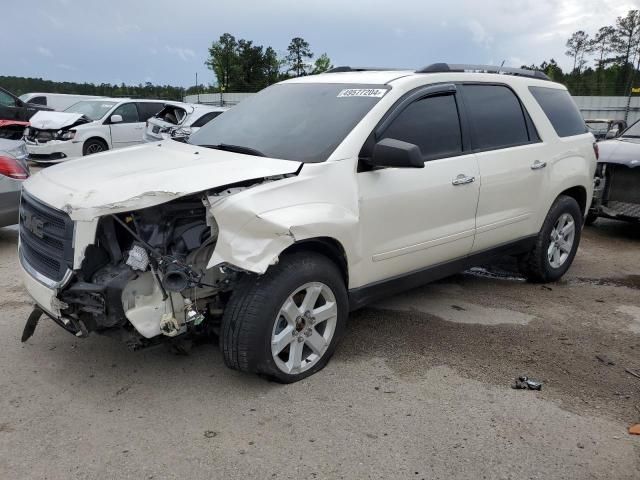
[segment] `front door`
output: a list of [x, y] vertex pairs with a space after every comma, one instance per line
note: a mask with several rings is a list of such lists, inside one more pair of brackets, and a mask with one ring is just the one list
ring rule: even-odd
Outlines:
[[110, 122], [111, 137], [113, 148], [119, 148], [142, 143], [143, 139], [144, 122], [140, 122], [137, 108], [135, 103], [125, 103], [112, 112], [111, 117], [118, 115], [122, 116], [122, 121], [117, 123]]
[[425, 161], [424, 168], [380, 168], [358, 173], [361, 239], [368, 282], [382, 280], [468, 255], [472, 247], [475, 231], [475, 217], [480, 185], [479, 171], [475, 155], [467, 151], [464, 146], [455, 89], [433, 93], [398, 107], [401, 111], [376, 139], [391, 138], [418, 145]]

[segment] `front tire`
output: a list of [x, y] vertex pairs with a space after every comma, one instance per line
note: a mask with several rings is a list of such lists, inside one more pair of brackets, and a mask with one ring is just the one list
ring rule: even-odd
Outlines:
[[314, 252], [298, 252], [288, 255], [283, 255], [279, 263], [271, 268], [262, 276], [247, 276], [238, 283], [225, 309], [220, 338], [220, 346], [227, 366], [244, 372], [261, 374], [283, 383], [292, 383], [312, 375], [326, 366], [343, 334], [348, 314], [348, 298], [345, 284], [339, 268], [328, 258]]
[[537, 283], [543, 283], [556, 281], [564, 275], [571, 265], [576, 254], [580, 239], [583, 222], [582, 212], [577, 202], [574, 198], [562, 194], [556, 200], [549, 211], [536, 240], [534, 248], [521, 260], [521, 270], [528, 280]]
[[100, 153], [108, 150], [108, 146], [104, 141], [97, 138], [91, 138], [84, 143], [83, 148], [83, 156], [92, 155], [90, 154]]

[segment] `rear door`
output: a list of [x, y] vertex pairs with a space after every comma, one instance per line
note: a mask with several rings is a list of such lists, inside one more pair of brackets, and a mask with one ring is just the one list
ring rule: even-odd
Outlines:
[[537, 216], [544, 201], [545, 171], [546, 166], [543, 145], [528, 114], [515, 92], [506, 85], [498, 84], [465, 84], [460, 86], [466, 114], [470, 125], [472, 146], [477, 158], [481, 180], [476, 222], [476, 234], [472, 252], [479, 252], [532, 235], [538, 231]]
[[[129, 102], [121, 105], [113, 111], [109, 119], [112, 144], [113, 148], [119, 148], [142, 143], [143, 139], [142, 136], [143, 134], [144, 122], [140, 122], [137, 106], [135, 102]], [[120, 115], [122, 118], [122, 122], [116, 123], [111, 123], [110, 118], [115, 115]]]
[[401, 103], [381, 125], [382, 131], [376, 134], [374, 143], [384, 138], [391, 138], [418, 145], [425, 161], [424, 168], [386, 168], [370, 169], [358, 173], [362, 243], [369, 277], [373, 282], [467, 256], [472, 246], [475, 229], [475, 216], [479, 193], [479, 173], [475, 156], [468, 149], [464, 140], [455, 87], [451, 85], [429, 87], [412, 94], [410, 104]]

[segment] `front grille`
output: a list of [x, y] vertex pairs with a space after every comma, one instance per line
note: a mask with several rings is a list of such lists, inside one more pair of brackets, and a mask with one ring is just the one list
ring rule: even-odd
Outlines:
[[73, 221], [66, 213], [48, 206], [23, 192], [21, 197], [20, 216], [20, 255], [31, 267], [44, 276], [54, 281], [61, 281], [68, 269], [72, 268], [73, 256]]

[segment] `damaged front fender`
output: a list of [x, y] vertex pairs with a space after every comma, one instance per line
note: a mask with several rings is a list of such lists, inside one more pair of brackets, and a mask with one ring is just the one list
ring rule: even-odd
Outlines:
[[[208, 264], [208, 268], [225, 263], [256, 274], [264, 274], [270, 266], [276, 264], [281, 253], [296, 242], [318, 237], [330, 237], [339, 242], [346, 251], [356, 252], [355, 246], [356, 242], [355, 233], [358, 220], [356, 215], [341, 207], [325, 203], [323, 204], [304, 204], [270, 211], [257, 215], [249, 222], [236, 229], [232, 224], [220, 228], [218, 239], [214, 253]], [[347, 263], [356, 262], [358, 258], [349, 258]], [[223, 219], [220, 224], [224, 225]]]

